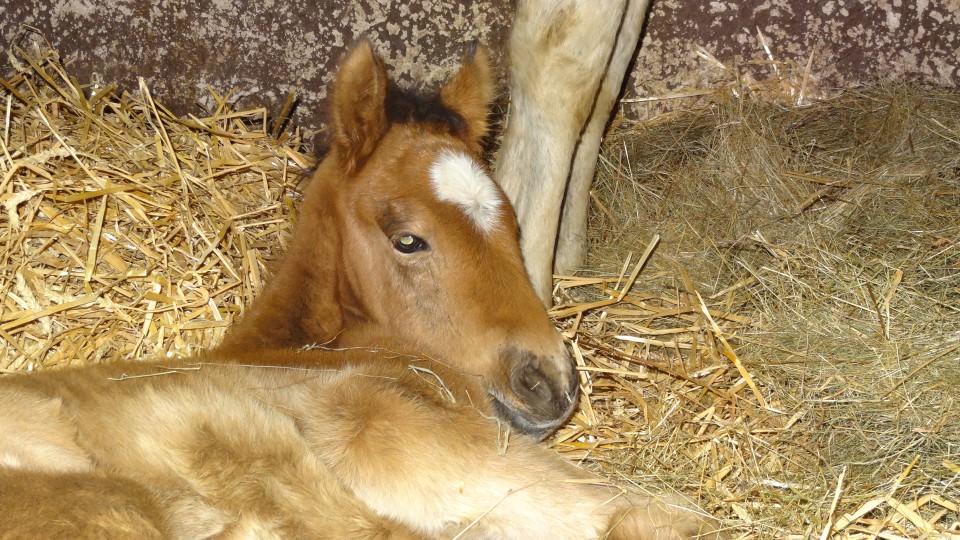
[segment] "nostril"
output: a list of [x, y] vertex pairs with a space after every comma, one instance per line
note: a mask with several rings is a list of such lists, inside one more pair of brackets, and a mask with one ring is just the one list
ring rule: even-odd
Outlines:
[[578, 401], [579, 382], [574, 364], [568, 355], [551, 355], [541, 356], [527, 349], [508, 347], [501, 351], [500, 356], [504, 369], [498, 384], [492, 386], [490, 395], [497, 414], [525, 433], [541, 438], [552, 432], [571, 415]]
[[553, 393], [550, 382], [542, 371], [531, 362], [526, 362], [513, 372], [514, 376], [511, 386], [516, 393], [524, 398], [544, 402], [552, 401]]

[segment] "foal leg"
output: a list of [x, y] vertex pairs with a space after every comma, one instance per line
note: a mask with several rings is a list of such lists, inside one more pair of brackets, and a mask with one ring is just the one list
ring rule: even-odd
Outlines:
[[53, 473], [8, 469], [0, 469], [0, 506], [4, 515], [0, 521], [0, 538], [95, 538], [104, 540], [140, 538], [145, 540], [171, 538], [170, 531], [166, 530], [162, 512], [150, 492], [138, 484], [123, 478], [106, 476], [93, 473]]
[[303, 425], [304, 435], [320, 458], [353, 494], [381, 515], [398, 521], [426, 534], [442, 537], [481, 538], [530, 538], [585, 539], [610, 534], [612, 538], [681, 538], [696, 535], [706, 523], [691, 511], [654, 499], [627, 495], [593, 475], [575, 467], [525, 437], [508, 438], [494, 421], [482, 418], [477, 411], [466, 405], [450, 406], [421, 389], [363, 375], [353, 375], [317, 396]]
[[564, 200], [556, 249], [555, 267], [558, 273], [565, 274], [576, 270], [582, 265], [585, 254], [587, 216], [590, 186], [593, 180], [602, 136], [608, 124], [612, 110], [621, 91], [626, 73], [636, 51], [639, 34], [644, 22], [649, 0], [629, 0], [617, 37], [614, 52], [611, 58], [594, 105], [589, 122], [581, 136], [576, 151]]

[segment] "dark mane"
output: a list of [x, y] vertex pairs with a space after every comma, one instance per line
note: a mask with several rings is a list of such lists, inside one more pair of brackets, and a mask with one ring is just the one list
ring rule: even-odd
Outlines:
[[400, 88], [391, 82], [388, 87], [386, 97], [386, 110], [388, 120], [392, 123], [413, 123], [426, 124], [443, 130], [457, 137], [465, 137], [468, 131], [468, 127], [463, 117], [443, 104], [437, 94], [426, 95]]

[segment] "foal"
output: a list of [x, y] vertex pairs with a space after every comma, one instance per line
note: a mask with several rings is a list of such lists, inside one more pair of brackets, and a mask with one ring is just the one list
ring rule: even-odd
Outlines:
[[[420, 102], [388, 97], [384, 67], [363, 43], [345, 61], [335, 83], [335, 144], [312, 187], [292, 249], [277, 279], [220, 349], [181, 364], [123, 363], [0, 378], [0, 537], [196, 538], [599, 538], [680, 538], [699, 533], [706, 522], [692, 512], [659, 500], [626, 494], [522, 437], [510, 438], [491, 412], [536, 435], [552, 429], [571, 408], [573, 378], [559, 340], [527, 283], [497, 303], [487, 298], [501, 286], [525, 283], [510, 206], [475, 162], [490, 84], [482, 52], [468, 62], [440, 94], [448, 110], [421, 108]], [[339, 350], [291, 348], [322, 337], [337, 343]]]
[[566, 422], [577, 403], [578, 377], [563, 342], [529, 283], [519, 249], [516, 220], [508, 199], [485, 171], [480, 155], [494, 83], [484, 50], [477, 51], [432, 100], [400, 90], [389, 82], [383, 63], [364, 42], [344, 59], [333, 86], [332, 148], [312, 177], [289, 248], [271, 280], [222, 343], [222, 352], [322, 344], [328, 347], [378, 346], [380, 337], [402, 338], [412, 349], [430, 354], [480, 378], [494, 411], [520, 431], [540, 438]]

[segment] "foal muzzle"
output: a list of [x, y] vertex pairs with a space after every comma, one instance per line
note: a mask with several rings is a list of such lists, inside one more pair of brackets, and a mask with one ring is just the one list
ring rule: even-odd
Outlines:
[[500, 388], [491, 387], [489, 393], [494, 409], [499, 417], [507, 421], [516, 429], [539, 440], [544, 438], [564, 424], [570, 418], [578, 403], [579, 387], [576, 369], [570, 357], [566, 353], [553, 357], [540, 356], [526, 350], [510, 348], [501, 353], [501, 360], [507, 367], [507, 383]]

